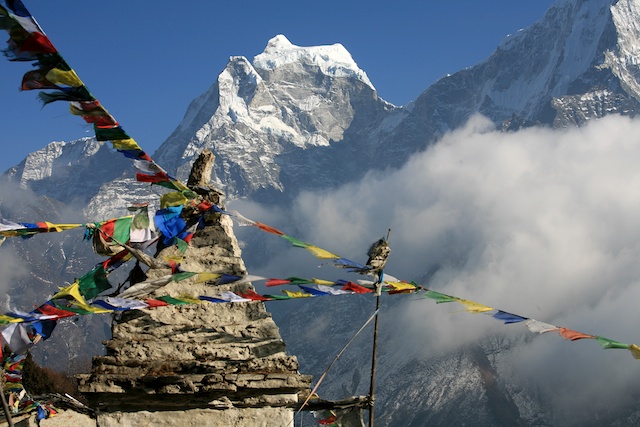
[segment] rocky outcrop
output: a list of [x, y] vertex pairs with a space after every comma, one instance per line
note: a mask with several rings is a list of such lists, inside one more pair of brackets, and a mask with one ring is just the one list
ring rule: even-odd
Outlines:
[[[98, 425], [175, 425], [178, 419], [184, 425], [282, 426], [291, 421], [300, 394], [309, 389], [310, 377], [297, 374], [298, 364], [296, 357], [287, 355], [278, 328], [262, 303], [229, 303], [219, 304], [203, 303], [126, 312], [113, 323], [111, 339], [105, 342], [107, 355], [94, 357], [91, 374], [80, 376], [80, 390], [98, 412]], [[232, 229], [231, 219], [217, 215], [208, 218], [204, 228], [196, 232], [180, 265], [184, 271], [222, 273], [237, 275], [246, 273], [240, 250]], [[244, 292], [253, 287], [248, 283], [215, 286], [208, 282], [200, 283], [188, 279], [171, 283], [151, 293], [150, 298], [167, 295], [177, 298], [186, 295], [215, 295], [225, 291]], [[155, 258], [160, 261], [182, 256], [175, 246], [163, 249]], [[219, 203], [219, 193], [203, 187], [201, 182], [190, 182], [198, 191], [207, 193]], [[153, 268], [146, 273], [151, 278], [169, 274], [169, 268]]]

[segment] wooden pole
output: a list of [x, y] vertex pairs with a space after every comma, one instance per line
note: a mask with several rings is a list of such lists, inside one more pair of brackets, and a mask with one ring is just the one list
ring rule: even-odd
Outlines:
[[369, 427], [374, 427], [374, 401], [375, 397], [374, 394], [375, 386], [376, 364], [377, 348], [378, 328], [378, 324], [380, 301], [380, 294], [376, 298], [376, 311], [377, 313], [374, 323], [373, 351], [372, 352], [372, 363], [370, 384], [369, 403]]
[[[370, 384], [369, 403], [369, 427], [374, 427], [374, 414], [375, 392], [375, 380], [376, 370], [377, 350], [378, 328], [380, 301], [380, 292], [376, 291], [376, 314], [374, 325], [373, 347], [372, 354], [372, 363]], [[380, 270], [380, 274], [375, 284], [376, 288], [382, 286], [383, 272]], [[391, 229], [389, 229], [386, 237], [386, 241], [388, 244]]]
[[9, 427], [14, 427], [14, 426], [8, 405], [4, 395], [4, 393], [1, 383], [0, 385], [0, 395], [2, 402], [3, 408], [7, 422]]

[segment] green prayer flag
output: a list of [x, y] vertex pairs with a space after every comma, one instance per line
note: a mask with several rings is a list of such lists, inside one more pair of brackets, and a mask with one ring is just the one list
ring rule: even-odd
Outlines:
[[174, 305], [181, 305], [190, 304], [189, 302], [174, 298], [168, 295], [163, 296], [159, 297], [156, 299], [166, 302], [167, 304]]
[[198, 273], [190, 272], [180, 272], [173, 275], [172, 276], [171, 280], [177, 282], [184, 280], [197, 274]]
[[285, 300], [292, 299], [292, 297], [285, 295], [264, 295], [264, 297], [269, 298], [275, 300]]
[[289, 280], [290, 282], [290, 284], [297, 285], [302, 284], [306, 284], [313, 283], [313, 279], [309, 279], [293, 276], [295, 277], [289, 277], [285, 280]]
[[90, 299], [95, 298], [98, 294], [112, 287], [107, 279], [107, 275], [106, 271], [102, 265], [99, 265], [79, 279], [78, 280], [78, 285], [81, 295], [86, 299]]
[[176, 242], [175, 243], [180, 253], [185, 254], [189, 246], [188, 243], [181, 239], [177, 237], [175, 238]]
[[458, 300], [457, 298], [430, 290], [428, 290], [425, 294], [426, 297], [436, 300], [436, 303], [441, 303], [454, 302]]
[[94, 125], [95, 136], [98, 141], [102, 141], [121, 140], [130, 139], [130, 136], [126, 134], [126, 132], [119, 126], [111, 128], [102, 128]]
[[596, 338], [595, 338], [599, 345], [600, 345], [605, 349], [629, 349], [631, 345], [604, 338], [605, 337], [596, 336]]
[[290, 236], [285, 235], [281, 235], [281, 237], [290, 242], [295, 247], [306, 248], [310, 245], [309, 244]]
[[125, 217], [117, 219], [114, 225], [113, 235], [112, 237], [116, 240], [121, 243], [125, 243], [129, 241], [130, 237], [130, 233], [131, 227], [132, 217]]

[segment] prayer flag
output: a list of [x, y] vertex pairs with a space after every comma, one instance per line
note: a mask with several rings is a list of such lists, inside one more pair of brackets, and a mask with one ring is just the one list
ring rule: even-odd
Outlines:
[[604, 337], [596, 336], [595, 338], [599, 345], [600, 345], [605, 349], [629, 349], [631, 345], [612, 340]]
[[582, 339], [595, 339], [596, 337], [595, 336], [586, 334], [565, 328], [559, 328], [557, 331], [560, 336], [567, 340], [574, 341]]
[[316, 296], [324, 296], [329, 294], [328, 292], [324, 291], [321, 290], [315, 287], [319, 285], [312, 286], [314, 285], [298, 285], [300, 289], [309, 294]]
[[286, 295], [291, 298], [308, 298], [313, 296], [312, 294], [304, 292], [294, 292], [286, 290], [282, 290], [282, 292]]
[[259, 222], [255, 222], [254, 226], [256, 226], [262, 230], [270, 233], [279, 235], [283, 236], [285, 234], [281, 232], [281, 231], [277, 229], [261, 223]]
[[640, 359], [640, 347], [635, 344], [631, 344], [629, 347], [629, 349], [635, 359]]
[[335, 283], [339, 285], [341, 284], [343, 285], [341, 289], [346, 291], [350, 291], [359, 294], [371, 293], [373, 290], [357, 284], [353, 282], [349, 281], [340, 280]]
[[87, 299], [92, 299], [102, 292], [112, 287], [107, 278], [107, 274], [102, 264], [98, 264], [94, 269], [87, 273], [78, 280], [79, 289], [81, 294]]
[[290, 282], [292, 281], [285, 279], [275, 279], [271, 278], [273, 279], [268, 279], [265, 283], [265, 285], [269, 287], [283, 285], [292, 283]]
[[501, 310], [498, 310], [497, 313], [493, 314], [493, 317], [499, 320], [502, 320], [506, 324], [516, 323], [521, 322], [527, 320], [527, 318], [516, 315], [511, 313], [505, 312]]
[[216, 296], [216, 298], [218, 298], [228, 302], [250, 302], [251, 300], [252, 299], [244, 298], [230, 291], [226, 291]]
[[166, 302], [161, 300], [155, 299], [145, 299], [145, 301], [147, 304], [149, 308], [152, 308], [166, 306], [170, 305]]
[[456, 297], [451, 296], [434, 291], [430, 290], [427, 290], [425, 294], [426, 297], [435, 300], [437, 304], [443, 303], [454, 302], [458, 300]]
[[34, 344], [29, 338], [26, 325], [24, 324], [13, 323], [6, 327], [2, 332], [3, 339], [7, 343], [14, 353], [21, 354], [25, 353]]
[[157, 299], [165, 302], [170, 305], [178, 305], [191, 304], [187, 301], [184, 301], [184, 300], [172, 297], [168, 295], [163, 296], [157, 298]]
[[533, 319], [528, 319], [525, 323], [527, 327], [531, 332], [540, 334], [557, 330], [560, 329], [556, 326]]
[[492, 308], [469, 300], [459, 299], [458, 297], [457, 301], [462, 304], [465, 308], [466, 311], [472, 313], [481, 313], [491, 311], [494, 309]]
[[316, 258], [323, 259], [337, 259], [341, 257], [337, 255], [316, 246], [312, 245], [308, 245], [305, 249], [306, 249], [313, 254]]
[[252, 290], [248, 290], [248, 291], [241, 293], [237, 293], [240, 297], [249, 299], [255, 301], [267, 301], [272, 300], [269, 298], [261, 295]]

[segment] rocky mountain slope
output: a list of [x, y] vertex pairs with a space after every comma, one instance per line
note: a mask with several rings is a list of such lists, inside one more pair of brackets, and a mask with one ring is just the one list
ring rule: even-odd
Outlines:
[[[243, 56], [233, 57], [211, 87], [190, 105], [182, 122], [152, 157], [168, 170], [183, 179], [196, 155], [207, 147], [217, 155], [213, 179], [231, 198], [259, 201], [268, 207], [290, 203], [303, 190], [327, 189], [356, 180], [374, 168], [399, 166], [450, 130], [461, 127], [473, 114], [481, 113], [507, 132], [536, 124], [552, 127], [578, 126], [610, 114], [635, 115], [640, 106], [640, 72], [638, 62], [640, 0], [603, 1], [559, 0], [538, 22], [505, 39], [491, 56], [481, 63], [437, 81], [406, 107], [393, 106], [378, 96], [373, 85], [342, 46], [297, 47], [280, 34], [269, 41], [265, 50], [251, 62]], [[616, 425], [632, 425], [639, 415], [630, 407], [604, 415], [586, 410], [581, 418], [572, 419], [539, 391], [517, 383], [506, 369], [515, 340], [496, 346], [482, 344], [431, 357], [392, 351], [392, 332], [384, 332], [388, 357], [381, 362], [377, 416], [384, 425], [421, 425], [425, 420], [441, 425], [472, 423], [476, 425], [564, 425], [579, 423], [597, 425], [603, 418]], [[104, 165], [106, 157], [118, 157], [90, 138], [69, 143], [55, 143], [31, 155], [7, 174], [9, 180], [65, 203], [78, 201], [87, 217], [101, 219], [121, 214], [129, 203], [149, 197], [150, 187], [134, 183], [127, 164]], [[290, 350], [299, 357], [303, 372], [319, 374], [338, 349], [318, 344], [300, 335], [296, 319], [322, 318], [324, 307], [310, 303], [286, 314], [274, 305], [273, 310]], [[367, 364], [356, 363], [369, 357], [369, 342], [364, 342], [326, 390], [336, 398], [344, 394], [366, 392]], [[367, 318], [371, 308], [351, 300], [332, 305], [333, 319], [342, 319], [330, 329], [334, 342], [347, 342], [354, 328]], [[248, 247], [244, 254], [248, 265], [266, 255]], [[102, 174], [92, 173], [99, 163]], [[73, 188], [83, 188], [81, 197]]]

